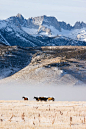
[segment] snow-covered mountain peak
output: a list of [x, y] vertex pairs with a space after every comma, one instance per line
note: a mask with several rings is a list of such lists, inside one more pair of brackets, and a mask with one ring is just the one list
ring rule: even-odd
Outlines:
[[29, 18], [28, 21], [28, 27], [29, 25], [31, 29], [31, 25], [33, 29], [34, 27], [39, 29], [41, 25], [43, 26], [47, 25], [48, 26], [52, 26], [56, 28], [57, 30], [61, 31], [61, 28], [59, 23], [57, 19], [54, 17], [44, 15], [42, 16], [35, 17], [33, 18]]
[[22, 27], [20, 26], [27, 26], [27, 20], [25, 19], [24, 18], [21, 14], [17, 14], [17, 16], [13, 16], [7, 19], [8, 23], [10, 23], [15, 25], [20, 28]]
[[[73, 45], [78, 44], [78, 41], [80, 41], [79, 46], [81, 42], [84, 41], [86, 42], [86, 23], [82, 22], [76, 22], [74, 26], [69, 25], [71, 24], [66, 24], [63, 20], [62, 22], [58, 21], [55, 17], [43, 15], [44, 16], [32, 17], [28, 19], [25, 19], [22, 15], [18, 13], [16, 16], [13, 16], [5, 20], [0, 20], [0, 24], [1, 42], [2, 40], [6, 42], [6, 44], [14, 45], [25, 46], [31, 46], [52, 45], [60, 45], [60, 42], [62, 42], [61, 45]], [[72, 40], [73, 40], [73, 43], [71, 44]], [[75, 43], [74, 41], [75, 39], [76, 41]], [[84, 44], [83, 42], [81, 45]], [[39, 37], [43, 36], [42, 37], [42, 38]], [[70, 39], [71, 41], [71, 42], [69, 41]], [[67, 42], [65, 41], [68, 40]]]

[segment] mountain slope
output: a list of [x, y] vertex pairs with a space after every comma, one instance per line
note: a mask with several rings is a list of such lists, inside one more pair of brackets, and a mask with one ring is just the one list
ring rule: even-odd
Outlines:
[[[9, 78], [5, 78], [6, 84], [8, 80], [9, 82], [13, 80], [14, 81], [23, 82], [23, 83], [27, 82], [27, 84], [33, 83], [34, 82], [36, 84], [53, 84], [57, 86], [58, 85], [77, 85], [85, 83], [86, 85], [86, 46], [83, 47], [79, 46], [52, 46], [46, 47], [48, 46], [33, 48], [24, 48], [12, 46], [4, 46], [4, 50], [3, 48], [4, 55], [1, 54], [3, 54], [1, 51], [0, 60], [1, 60], [0, 67], [1, 72], [0, 73], [0, 77], [3, 78], [10, 76]], [[9, 75], [13, 75], [11, 76]], [[2, 52], [2, 49], [1, 50]]]
[[0, 43], [7, 45], [10, 45], [6, 40], [1, 34], [0, 32]]
[[20, 28], [18, 27], [14, 24], [6, 21], [2, 21], [1, 23], [0, 21], [0, 32], [2, 36], [6, 39], [6, 42], [7, 40], [9, 44], [8, 45], [10, 44], [12, 46], [16, 45], [19, 46], [25, 46], [23, 47], [30, 46], [42, 46], [42, 42], [38, 40], [34, 37], [28, 34]]

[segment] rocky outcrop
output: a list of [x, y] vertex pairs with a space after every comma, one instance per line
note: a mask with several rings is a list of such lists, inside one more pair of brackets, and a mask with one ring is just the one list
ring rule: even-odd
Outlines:
[[57, 30], [61, 31], [61, 27], [59, 23], [55, 17], [51, 17], [50, 15], [50, 17], [44, 16], [43, 22], [42, 25], [52, 26], [56, 28]]
[[7, 19], [8, 23], [11, 23], [15, 25], [20, 28], [22, 27], [20, 26], [27, 26], [27, 20], [25, 19], [24, 18], [21, 14], [18, 13], [17, 16], [13, 16]]
[[74, 26], [73, 25], [73, 29], [80, 29], [86, 27], [86, 23], [82, 22], [76, 22]]
[[52, 34], [50, 29], [44, 26], [40, 26], [38, 30], [38, 34], [45, 32], [46, 34], [51, 35]]
[[49, 17], [44, 15], [44, 16], [37, 17], [31, 18], [28, 19], [28, 26], [31, 28], [35, 27], [36, 28], [40, 28], [41, 24], [43, 26], [52, 26], [56, 28], [57, 30], [61, 31], [61, 28], [59, 23], [55, 17]]
[[59, 22], [61, 28], [65, 30], [71, 30], [73, 28], [70, 24], [66, 24], [63, 20], [63, 22]]

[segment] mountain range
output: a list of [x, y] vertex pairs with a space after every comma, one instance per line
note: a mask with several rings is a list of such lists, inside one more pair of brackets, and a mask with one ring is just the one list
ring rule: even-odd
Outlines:
[[0, 20], [0, 43], [2, 43], [6, 45], [14, 46], [14, 45], [26, 47], [44, 46], [50, 46], [71, 45], [86, 46], [86, 23], [82, 22], [76, 22], [74, 26], [71, 25], [66, 23], [63, 21], [61, 22], [59, 21], [54, 17], [43, 15], [45, 16], [34, 17], [33, 19], [33, 17], [26, 19], [20, 14], [15, 15], [17, 16], [13, 16], [5, 20]]

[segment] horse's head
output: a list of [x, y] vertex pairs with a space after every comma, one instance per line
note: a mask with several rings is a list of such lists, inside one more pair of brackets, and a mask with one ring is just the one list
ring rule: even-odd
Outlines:
[[24, 96], [21, 98], [26, 98]]
[[35, 99], [37, 97], [32, 98]]

